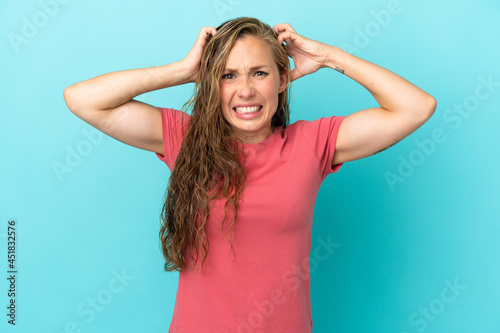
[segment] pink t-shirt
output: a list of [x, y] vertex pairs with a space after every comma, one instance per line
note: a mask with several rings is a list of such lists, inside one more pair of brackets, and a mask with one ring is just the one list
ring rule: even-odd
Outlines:
[[[180, 272], [174, 311], [169, 332], [182, 333], [303, 333], [312, 332], [309, 265], [313, 211], [318, 191], [326, 175], [338, 171], [342, 164], [331, 167], [338, 131], [344, 116], [332, 116], [310, 121], [299, 120], [283, 129], [277, 126], [272, 134], [260, 143], [243, 145], [249, 156], [245, 166], [247, 181], [234, 226], [233, 244], [236, 257], [232, 254], [227, 238], [227, 228], [230, 223], [229, 217], [225, 224], [225, 233], [221, 233], [220, 222], [223, 216], [223, 199], [215, 201], [205, 228], [210, 244], [204, 273], [194, 271]], [[176, 144], [172, 127], [181, 114], [180, 110], [160, 108], [163, 125], [164, 155], [156, 154], [172, 170], [180, 148], [180, 142]]]

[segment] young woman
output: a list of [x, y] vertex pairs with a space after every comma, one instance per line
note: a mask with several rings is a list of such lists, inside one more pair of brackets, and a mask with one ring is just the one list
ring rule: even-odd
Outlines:
[[[217, 28], [203, 27], [193, 47], [183, 60], [162, 66], [109, 73], [65, 88], [64, 95], [68, 108], [80, 118], [108, 135], [129, 145], [154, 152], [172, 171], [162, 212], [160, 238], [167, 271], [180, 270], [176, 302], [170, 332], [312, 332], [312, 321], [310, 299], [309, 261], [313, 210], [319, 188], [326, 176], [339, 170], [343, 163], [369, 156], [388, 148], [412, 133], [430, 118], [437, 105], [433, 97], [396, 74], [331, 46], [300, 36], [288, 23], [270, 26], [254, 18], [242, 17], [224, 23]], [[300, 120], [289, 125], [290, 82], [326, 67], [333, 69], [360, 83], [374, 96], [380, 106], [359, 111], [347, 116], [323, 117], [313, 121]], [[190, 115], [185, 111], [154, 107], [132, 99], [142, 93], [195, 81], [195, 93], [187, 104], [192, 110]], [[323, 257], [329, 252], [327, 240], [320, 252], [314, 254]], [[288, 56], [294, 59], [295, 68], [291, 70]]]

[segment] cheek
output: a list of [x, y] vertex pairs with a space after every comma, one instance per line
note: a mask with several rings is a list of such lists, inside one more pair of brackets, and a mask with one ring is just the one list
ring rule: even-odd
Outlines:
[[229, 105], [230, 101], [226, 96], [226, 99], [222, 93], [221, 95], [221, 104], [220, 108], [223, 116], [226, 120], [229, 120], [231, 116], [231, 110], [229, 109]]
[[264, 87], [264, 90], [267, 96], [271, 97], [275, 97], [277, 98], [279, 91], [279, 84], [273, 81], [272, 82], [268, 82]]
[[231, 95], [229, 89], [226, 87], [222, 86], [220, 90], [220, 96], [221, 104], [223, 105], [227, 105], [230, 101]]
[[276, 104], [278, 100], [278, 94], [279, 92], [277, 88], [273, 85], [269, 85], [263, 92], [263, 95], [267, 102], [268, 103], [272, 105]]

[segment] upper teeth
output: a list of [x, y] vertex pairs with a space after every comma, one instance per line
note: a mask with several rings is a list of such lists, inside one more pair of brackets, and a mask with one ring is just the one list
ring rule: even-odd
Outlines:
[[247, 113], [254, 112], [258, 111], [261, 107], [262, 106], [252, 106], [250, 107], [237, 107], [235, 108], [236, 112]]

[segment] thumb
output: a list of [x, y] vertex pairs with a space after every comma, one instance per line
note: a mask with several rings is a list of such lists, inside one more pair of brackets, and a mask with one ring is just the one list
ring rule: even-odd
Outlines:
[[303, 76], [295, 67], [291, 72], [291, 81], [294, 81], [302, 77]]

